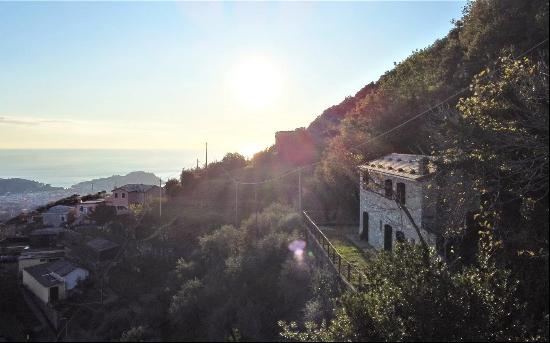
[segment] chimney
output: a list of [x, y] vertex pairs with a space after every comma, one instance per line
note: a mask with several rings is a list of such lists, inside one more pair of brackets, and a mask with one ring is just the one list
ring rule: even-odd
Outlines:
[[423, 157], [419, 160], [418, 164], [419, 174], [421, 175], [425, 175], [429, 173], [428, 164], [429, 166], [429, 159], [425, 157]]

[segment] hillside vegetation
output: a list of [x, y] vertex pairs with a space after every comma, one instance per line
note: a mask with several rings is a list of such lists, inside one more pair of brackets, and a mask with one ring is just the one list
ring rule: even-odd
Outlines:
[[39, 192], [61, 190], [61, 187], [52, 187], [51, 185], [29, 180], [18, 178], [11, 178], [9, 179], [0, 179], [0, 195], [4, 195], [10, 193], [26, 193]]
[[[183, 172], [181, 180], [173, 180], [174, 189], [217, 204], [230, 216], [236, 205], [243, 216], [275, 200], [297, 205], [298, 167], [302, 167], [303, 207], [323, 214], [328, 219], [348, 221], [358, 216], [358, 164], [391, 152], [429, 154], [436, 158], [439, 171], [436, 185], [443, 196], [439, 199], [440, 231], [451, 253], [444, 263], [433, 251], [427, 254], [422, 247], [400, 249], [394, 258], [387, 256], [372, 260], [372, 284], [367, 284], [360, 294], [342, 297], [335, 312], [325, 317], [326, 322], [301, 320], [289, 325], [282, 323], [284, 338], [296, 340], [471, 340], [544, 339], [548, 334], [548, 1], [472, 1], [447, 36], [418, 51], [351, 97], [325, 111], [305, 129], [297, 129], [294, 148], [307, 147], [306, 151], [297, 151], [293, 159], [287, 159], [284, 147], [274, 146], [258, 153], [249, 161], [234, 154], [206, 169]], [[235, 181], [252, 182], [271, 178], [275, 180], [255, 185], [236, 185]]]

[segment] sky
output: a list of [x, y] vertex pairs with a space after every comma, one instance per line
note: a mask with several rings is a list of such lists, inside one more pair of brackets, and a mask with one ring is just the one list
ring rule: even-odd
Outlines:
[[212, 150], [239, 151], [248, 156], [273, 144], [275, 132], [306, 126], [325, 109], [356, 93], [364, 85], [376, 80], [414, 50], [426, 47], [446, 34], [452, 26], [451, 20], [460, 18], [465, 2], [432, 2], [0, 2], [0, 149], [200, 149], [207, 140]]

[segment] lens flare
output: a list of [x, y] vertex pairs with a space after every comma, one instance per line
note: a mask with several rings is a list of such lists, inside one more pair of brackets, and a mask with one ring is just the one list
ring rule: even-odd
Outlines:
[[296, 261], [301, 262], [303, 261], [305, 248], [306, 248], [306, 242], [302, 240], [294, 240], [288, 245], [288, 249], [294, 253], [294, 257]]

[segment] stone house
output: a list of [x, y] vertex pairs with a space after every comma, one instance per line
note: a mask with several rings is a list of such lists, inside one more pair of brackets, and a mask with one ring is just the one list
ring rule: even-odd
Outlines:
[[437, 239], [435, 227], [437, 194], [433, 185], [433, 176], [435, 169], [430, 157], [422, 155], [402, 154], [393, 153], [378, 159], [373, 160], [359, 167], [360, 171], [360, 217], [359, 234], [361, 239], [366, 241], [376, 249], [392, 250], [396, 241], [407, 241], [413, 243], [420, 243], [418, 230], [427, 244], [435, 246]]

